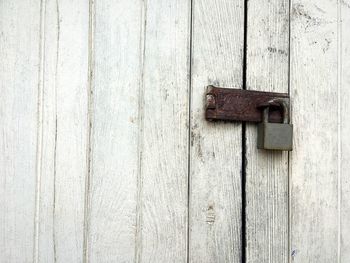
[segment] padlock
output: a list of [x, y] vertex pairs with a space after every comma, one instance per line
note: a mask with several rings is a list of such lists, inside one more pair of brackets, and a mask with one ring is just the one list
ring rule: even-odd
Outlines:
[[262, 122], [258, 124], [258, 149], [290, 151], [292, 150], [293, 138], [293, 125], [289, 123], [289, 108], [286, 102], [282, 100], [271, 100], [268, 104], [274, 104], [278, 103], [281, 107], [283, 111], [283, 123], [269, 123], [269, 116], [270, 106], [267, 106], [263, 109]]

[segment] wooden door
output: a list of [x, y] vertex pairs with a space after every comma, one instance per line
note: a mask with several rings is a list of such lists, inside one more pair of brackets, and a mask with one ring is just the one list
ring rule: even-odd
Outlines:
[[[88, 0], [52, 0], [18, 1], [0, 0], [0, 262], [309, 262], [348, 262], [350, 258], [350, 142], [349, 107], [350, 91], [350, 0], [280, 0]], [[292, 109], [291, 119], [294, 125], [294, 152], [271, 152], [256, 149], [256, 125], [224, 122], [208, 123], [204, 118], [204, 94], [209, 84], [225, 87], [290, 93]]]

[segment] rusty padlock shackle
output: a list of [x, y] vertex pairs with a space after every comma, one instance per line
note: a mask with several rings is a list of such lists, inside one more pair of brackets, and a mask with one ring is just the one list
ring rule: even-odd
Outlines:
[[263, 119], [262, 121], [266, 123], [268, 122], [268, 119], [270, 106], [274, 106], [277, 104], [282, 108], [283, 112], [283, 122], [281, 123], [288, 124], [289, 122], [289, 106], [287, 102], [285, 100], [281, 99], [277, 98], [279, 99], [273, 99], [269, 101], [268, 102], [266, 106], [264, 106], [263, 113]]

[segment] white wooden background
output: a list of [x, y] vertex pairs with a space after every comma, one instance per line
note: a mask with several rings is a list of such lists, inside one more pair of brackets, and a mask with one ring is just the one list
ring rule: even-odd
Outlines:
[[[350, 0], [161, 0], [0, 0], [0, 262], [302, 262], [350, 262], [350, 63]], [[292, 121], [294, 125], [294, 151], [289, 153], [256, 150], [256, 126], [249, 124], [227, 123], [209, 123], [204, 120], [204, 94], [209, 83], [219, 86], [290, 93], [292, 102]]]

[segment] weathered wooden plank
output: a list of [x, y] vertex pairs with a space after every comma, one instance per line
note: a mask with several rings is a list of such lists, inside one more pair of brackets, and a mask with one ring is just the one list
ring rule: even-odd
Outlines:
[[293, 100], [293, 107], [292, 111], [295, 135], [294, 136], [294, 149], [290, 158], [291, 194], [291, 259], [296, 262], [336, 262], [339, 258], [339, 228], [339, 177], [341, 172], [339, 166], [341, 162], [339, 153], [342, 142], [339, 136], [339, 129], [341, 125], [339, 115], [339, 101], [342, 97], [339, 79], [339, 34], [338, 29], [339, 23], [338, 10], [340, 1], [297, 0], [292, 2], [291, 17], [291, 96]]
[[192, 8], [192, 63], [191, 86], [192, 92], [191, 101], [191, 134], [190, 157], [190, 185], [189, 258], [190, 262], [241, 262], [241, 218], [242, 204], [241, 193], [242, 135], [241, 124], [227, 123], [211, 123], [204, 120], [204, 96], [207, 85], [211, 84], [222, 87], [229, 87], [242, 88], [242, 75], [244, 23], [244, 0], [229, 1], [221, 0], [210, 1], [194, 0]]
[[83, 262], [84, 212], [85, 180], [87, 172], [88, 117], [88, 46], [89, 18], [89, 4], [86, 0], [73, 1], [59, 1], [47, 0], [43, 2], [45, 27], [43, 37], [44, 52], [43, 71], [43, 102], [42, 109], [43, 113], [42, 130], [42, 163], [39, 198], [38, 262]]
[[350, 123], [349, 119], [350, 113], [350, 88], [350, 36], [349, 32], [350, 24], [350, 0], [342, 0], [338, 8], [338, 30], [339, 38], [338, 49], [339, 53], [338, 62], [338, 78], [338, 89], [339, 117], [338, 122], [339, 148], [340, 160], [338, 168], [340, 172], [340, 176], [339, 180], [340, 186], [340, 231], [339, 235], [340, 239], [340, 262], [348, 262], [350, 259], [350, 196], [350, 179], [349, 175], [350, 167]]
[[[124, 1], [117, 4], [113, 2], [96, 3], [95, 51], [94, 114], [92, 155], [91, 200], [91, 215], [89, 241], [89, 256], [91, 260], [131, 261], [136, 260], [159, 262], [164, 262], [172, 260], [185, 261], [187, 257], [187, 213], [188, 117], [189, 27], [189, 1], [165, 2], [145, 2], [143, 7], [139, 1], [131, 3]], [[115, 10], [128, 10], [128, 14], [115, 14]]]
[[36, 188], [36, 175], [39, 171], [40, 161], [37, 162], [36, 158], [40, 159], [40, 151], [38, 144], [37, 132], [40, 127], [38, 116], [38, 98], [42, 84], [37, 77], [41, 75], [40, 32], [41, 15], [40, 10], [40, 1], [0, 1], [0, 87], [1, 91], [0, 102], [0, 207], [0, 257], [2, 262], [31, 262], [33, 258], [36, 214], [36, 198], [35, 194]]
[[141, 49], [142, 41], [142, 2], [137, 0], [110, 1], [97, 1], [91, 6], [92, 46], [92, 71], [93, 77], [91, 87], [91, 120], [92, 124], [91, 139], [91, 165], [90, 192], [87, 203], [89, 207], [87, 214], [88, 225], [87, 234], [87, 260], [94, 262], [131, 262], [135, 261], [137, 189], [138, 155], [139, 148], [138, 144], [139, 120], [139, 104], [141, 77], [142, 53]]
[[[257, 125], [247, 124], [246, 133], [246, 240], [246, 262], [273, 262], [280, 263], [288, 261], [288, 152], [257, 150]], [[289, 0], [262, 1], [256, 0], [249, 0], [248, 4], [247, 17], [247, 57], [246, 80], [247, 89], [288, 93], [289, 57]]]
[[139, 218], [137, 248], [137, 258], [143, 262], [186, 262], [187, 258], [188, 170], [189, 103], [190, 41], [190, 0], [155, 0], [145, 2], [145, 27], [142, 92], [140, 100], [140, 106], [142, 111], [140, 136], [141, 152], [139, 183]]

